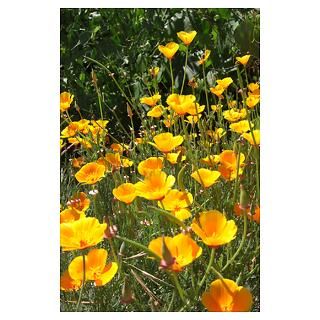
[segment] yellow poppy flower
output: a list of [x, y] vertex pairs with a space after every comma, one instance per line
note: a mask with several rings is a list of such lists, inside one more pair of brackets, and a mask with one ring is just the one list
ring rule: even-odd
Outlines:
[[201, 58], [198, 62], [199, 65], [201, 65], [205, 63], [205, 60], [206, 62], [211, 53], [211, 50], [205, 50], [205, 51]]
[[140, 99], [140, 103], [145, 104], [151, 107], [152, 107], [156, 106], [157, 102], [161, 99], [161, 95], [157, 93], [157, 94], [154, 95], [150, 97], [143, 97]]
[[85, 134], [89, 133], [89, 126], [90, 120], [82, 119], [76, 123], [78, 123], [78, 129], [81, 133]]
[[63, 112], [69, 109], [71, 104], [73, 101], [74, 96], [68, 92], [62, 92], [60, 95], [60, 111]]
[[237, 104], [237, 101], [235, 100], [230, 101], [228, 103], [228, 107], [231, 108], [236, 108]]
[[250, 96], [246, 98], [246, 105], [251, 109], [255, 107], [260, 101], [260, 96], [250, 95]]
[[159, 51], [168, 59], [171, 60], [175, 54], [178, 50], [179, 49], [179, 45], [177, 43], [173, 42], [169, 42], [166, 46], [160, 45], [158, 47]]
[[188, 119], [186, 120], [184, 121], [192, 125], [196, 124], [198, 122], [202, 115], [200, 114], [198, 115], [194, 115], [196, 116], [191, 115], [186, 117]]
[[247, 312], [251, 310], [252, 305], [253, 301], [251, 292], [247, 288], [237, 285], [233, 280], [225, 279], [217, 279], [211, 283], [210, 287], [208, 291], [204, 292], [201, 299], [204, 306], [211, 312]]
[[151, 76], [155, 78], [158, 74], [160, 69], [159, 67], [153, 67], [149, 69], [149, 72]]
[[250, 89], [251, 94], [256, 95], [260, 95], [260, 87], [258, 83], [250, 83], [248, 86], [249, 91]]
[[[232, 150], [224, 150], [220, 155], [220, 166], [219, 164], [218, 170], [223, 178], [231, 181], [235, 179], [237, 174], [237, 154]], [[243, 169], [242, 169], [244, 165], [245, 157], [243, 153], [240, 153], [239, 166], [238, 175], [240, 175], [243, 173]]]
[[180, 40], [182, 40], [185, 45], [189, 46], [193, 40], [197, 33], [196, 31], [184, 32], [186, 31], [180, 31], [182, 32], [178, 32], [177, 35], [178, 36]]
[[153, 139], [155, 143], [148, 142], [151, 144], [155, 147], [160, 151], [164, 153], [167, 153], [171, 151], [180, 145], [181, 145], [184, 139], [181, 135], [174, 136], [170, 133], [162, 133], [157, 135], [153, 137]]
[[231, 77], [225, 77], [227, 78], [219, 79], [216, 81], [224, 90], [227, 89], [230, 84], [234, 82], [233, 81]]
[[168, 175], [164, 172], [156, 170], [156, 171], [151, 172], [146, 176], [144, 180], [135, 184], [136, 191], [138, 196], [142, 197], [149, 200], [162, 200], [174, 184], [175, 182], [175, 177], [171, 175], [167, 176]]
[[81, 183], [86, 184], [94, 184], [101, 180], [104, 176], [105, 172], [105, 167], [102, 165], [97, 164], [97, 163], [92, 162], [83, 166], [75, 175], [76, 180]]
[[[88, 280], [94, 281], [96, 286], [102, 286], [111, 281], [117, 272], [118, 268], [117, 263], [113, 262], [106, 264], [106, 262], [108, 255], [107, 251], [104, 249], [92, 249], [85, 257], [85, 279]], [[79, 280], [79, 281], [83, 279], [83, 256], [79, 256], [74, 258], [69, 265], [68, 270], [70, 277], [75, 280]]]
[[234, 212], [237, 216], [241, 216], [245, 213], [246, 213], [249, 219], [252, 220], [253, 220], [259, 224], [260, 224], [260, 207], [258, 206], [257, 205], [253, 215], [251, 214], [250, 210], [250, 206], [247, 207], [249, 208], [243, 209], [240, 207], [240, 203], [236, 203], [234, 206]]
[[68, 270], [66, 270], [62, 275], [60, 279], [60, 289], [63, 291], [68, 291], [79, 290], [82, 285], [82, 280], [75, 280], [70, 277]]
[[[229, 128], [230, 126], [231, 131], [236, 132], [240, 134], [244, 133], [250, 130], [249, 121], [247, 120], [241, 120], [241, 121], [230, 124]], [[251, 122], [250, 121], [251, 127], [253, 127], [253, 123]]]
[[107, 124], [111, 121], [105, 120], [101, 120], [101, 119], [99, 120], [91, 120], [91, 125], [92, 123], [93, 127], [98, 128], [106, 128]]
[[73, 158], [71, 162], [72, 162], [72, 166], [75, 168], [80, 168], [83, 164], [84, 166], [85, 162], [84, 157], [79, 157], [77, 158]]
[[159, 207], [171, 212], [171, 213], [179, 219], [182, 220], [188, 219], [191, 215], [190, 211], [186, 208], [190, 206], [193, 202], [193, 197], [191, 193], [187, 192], [180, 191], [176, 189], [171, 189], [166, 195], [163, 200], [158, 202]]
[[202, 254], [202, 248], [197, 245], [197, 244], [189, 235], [179, 234], [173, 237], [164, 237], [164, 240], [160, 237], [151, 241], [149, 244], [148, 248], [163, 259], [166, 259], [163, 256], [163, 240], [167, 247], [172, 258], [172, 260], [167, 267], [169, 269], [176, 272], [182, 271], [184, 267], [191, 263]]
[[210, 155], [206, 157], [201, 159], [200, 162], [205, 164], [211, 167], [215, 167], [213, 166], [217, 164], [220, 162], [220, 156], [218, 155]]
[[193, 178], [204, 187], [207, 188], [215, 184], [220, 176], [220, 172], [216, 171], [212, 171], [207, 169], [201, 168], [192, 173], [191, 176]]
[[226, 136], [226, 131], [222, 128], [217, 128], [214, 130], [208, 130], [207, 129], [206, 134], [212, 138], [216, 141], [219, 141], [225, 134]]
[[252, 135], [251, 132], [245, 133], [244, 132], [241, 136], [245, 139], [252, 145], [256, 144], [255, 143], [254, 142], [255, 139], [255, 141], [257, 145], [260, 145], [260, 130], [253, 130], [254, 139], [254, 140], [253, 141]]
[[151, 157], [147, 159], [140, 162], [138, 166], [138, 171], [141, 175], [145, 176], [149, 174], [151, 172], [155, 170], [161, 170], [163, 167], [163, 158], [161, 157]]
[[80, 219], [73, 222], [60, 223], [60, 244], [63, 251], [77, 250], [87, 248], [93, 246], [97, 244], [103, 240], [104, 232], [107, 226], [107, 223], [100, 224], [97, 218], [90, 217], [86, 217]]
[[236, 57], [236, 60], [243, 65], [246, 66], [246, 63], [247, 65], [249, 59], [251, 55], [245, 55], [241, 57]]
[[79, 130], [79, 126], [78, 122], [70, 122], [67, 127], [62, 130], [61, 133], [61, 138], [67, 138], [75, 136], [78, 132]]
[[60, 151], [65, 145], [65, 144], [63, 140], [64, 139], [60, 139]]
[[228, 243], [234, 239], [237, 231], [237, 227], [233, 220], [227, 220], [223, 214], [217, 210], [211, 210], [200, 213], [199, 219], [194, 219], [191, 225], [192, 230], [201, 238], [204, 243], [210, 247], [215, 248]]
[[240, 109], [242, 110], [234, 109], [227, 110], [223, 112], [223, 116], [227, 121], [231, 122], [235, 122], [240, 120], [246, 118], [247, 114], [246, 109], [244, 108]]
[[218, 97], [220, 97], [218, 98], [222, 97], [222, 93], [224, 92], [224, 88], [220, 85], [219, 84], [215, 86], [217, 87], [212, 87], [211, 86], [210, 91]]
[[133, 161], [127, 158], [123, 158], [125, 157], [121, 158], [121, 166], [125, 168], [130, 167], [133, 165]]
[[68, 208], [60, 212], [60, 223], [71, 222], [78, 220], [81, 218], [85, 217], [85, 213], [84, 212], [80, 212], [72, 208]]
[[114, 188], [112, 192], [115, 197], [116, 198], [121, 201], [127, 204], [131, 204], [137, 196], [136, 191], [134, 184], [130, 183], [124, 183], [122, 184], [116, 188]]
[[187, 112], [191, 115], [193, 115], [194, 116], [199, 114], [201, 117], [200, 113], [204, 111], [205, 107], [205, 105], [200, 106], [199, 103], [195, 103], [191, 104]]
[[173, 111], [179, 115], [184, 115], [189, 112], [189, 110], [195, 102], [196, 97], [193, 95], [186, 95], [172, 94], [170, 95], [169, 95], [166, 101], [169, 106]]
[[155, 118], [157, 118], [161, 117], [164, 111], [162, 106], [160, 105], [158, 105], [154, 107], [147, 113], [147, 116]]
[[217, 112], [221, 110], [223, 106], [222, 104], [217, 104], [219, 105], [211, 105], [211, 108], [213, 112]]
[[84, 212], [88, 209], [90, 204], [90, 200], [84, 192], [79, 192], [81, 193], [76, 193], [72, 198], [72, 199], [68, 201], [67, 206], [68, 204], [68, 208], [71, 208], [79, 212]]
[[166, 127], [169, 128], [175, 123], [175, 120], [172, 118], [171, 117], [169, 114], [167, 117], [167, 119], [164, 119], [163, 122]]
[[169, 153], [165, 154], [165, 156], [166, 160], [170, 162], [170, 163], [174, 165], [175, 163], [176, 165], [179, 161], [181, 162], [186, 160], [186, 156], [184, 155], [182, 155], [180, 156], [181, 151], [180, 151], [173, 153]]
[[113, 143], [113, 145], [112, 143], [110, 147], [113, 151], [113, 152], [117, 153], [122, 154], [125, 149], [125, 147], [127, 147], [126, 145], [122, 145], [117, 143]]

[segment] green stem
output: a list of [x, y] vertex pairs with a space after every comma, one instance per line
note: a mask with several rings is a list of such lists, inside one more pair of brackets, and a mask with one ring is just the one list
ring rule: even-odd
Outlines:
[[170, 272], [170, 274], [172, 278], [174, 284], [181, 299], [184, 304], [187, 304], [187, 301], [185, 297], [185, 293], [181, 286], [175, 273], [174, 272]]
[[214, 258], [215, 253], [215, 249], [213, 247], [211, 250], [209, 262], [206, 270], [204, 275], [197, 288], [196, 292], [198, 293], [200, 289], [204, 283], [209, 273], [210, 269], [212, 266]]
[[112, 238], [108, 239], [111, 249], [111, 250], [113, 257], [114, 261], [118, 264], [116, 265], [119, 265], [119, 260], [115, 250], [114, 244], [112, 239], [110, 239]]
[[184, 72], [183, 80], [181, 88], [180, 95], [182, 94], [184, 86], [186, 73], [187, 64], [188, 54], [188, 45], [187, 48], [185, 61]]
[[241, 149], [241, 145], [239, 144], [237, 156], [237, 164], [236, 171], [237, 169], [236, 176], [234, 190], [233, 201], [232, 203], [234, 206], [236, 197], [237, 192], [239, 177], [239, 167], [240, 163]]
[[209, 103], [208, 98], [207, 87], [206, 82], [205, 69], [204, 64], [202, 64], [203, 76], [204, 85], [206, 98], [206, 103], [208, 115], [210, 114]]
[[85, 275], [85, 255], [83, 251], [83, 282], [81, 287], [79, 296], [75, 311], [78, 312], [79, 310], [80, 305], [82, 297], [83, 289], [85, 285], [86, 276]]
[[174, 81], [172, 67], [172, 62], [170, 58], [169, 62], [170, 70], [172, 85], [172, 95], [174, 92]]
[[139, 243], [132, 240], [128, 239], [127, 238], [116, 235], [115, 238], [116, 238], [127, 243], [132, 245], [142, 250], [154, 258], [160, 261], [161, 259], [162, 258], [145, 246]]
[[247, 214], [245, 213], [242, 215], [244, 216], [244, 220], [243, 233], [241, 241], [239, 246], [237, 250], [231, 258], [222, 269], [221, 271], [223, 272], [235, 259], [240, 252], [244, 244], [246, 236], [247, 230]]

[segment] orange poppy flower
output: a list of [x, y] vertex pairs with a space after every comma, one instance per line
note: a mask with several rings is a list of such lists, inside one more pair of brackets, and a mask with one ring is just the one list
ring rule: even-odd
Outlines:
[[69, 138], [75, 136], [79, 130], [79, 126], [78, 122], [70, 122], [67, 127], [62, 130], [61, 133], [61, 138]]
[[234, 82], [233, 81], [231, 77], [225, 77], [227, 78], [219, 79], [215, 82], [219, 83], [217, 84], [223, 87], [221, 88], [225, 89], [223, 90], [227, 89], [230, 84]]
[[260, 101], [260, 96], [252, 95], [250, 95], [250, 96], [246, 98], [246, 104], [248, 108], [253, 109]]
[[107, 223], [100, 224], [97, 218], [90, 217], [86, 217], [80, 219], [73, 222], [66, 222], [60, 224], [60, 244], [63, 251], [79, 250], [93, 246], [97, 244], [103, 240], [104, 232], [107, 226]]
[[248, 85], [248, 89], [249, 89], [251, 94], [254, 95], [258, 95], [259, 97], [260, 93], [260, 87], [258, 83], [251, 83]]
[[[223, 178], [231, 181], [235, 179], [237, 175], [237, 154], [231, 150], [224, 150], [220, 155], [220, 164], [218, 168], [218, 170]], [[245, 157], [243, 153], [240, 153], [238, 175], [241, 175], [243, 172]]]
[[84, 212], [80, 212], [72, 208], [68, 208], [60, 212], [60, 223], [68, 222], [72, 222], [80, 219], [81, 218], [85, 217], [85, 213]]
[[81, 183], [86, 184], [94, 184], [101, 180], [104, 176], [105, 172], [105, 167], [102, 165], [97, 164], [97, 163], [92, 162], [83, 166], [75, 175], [76, 180]]
[[211, 210], [209, 211], [205, 211], [201, 213], [199, 219], [194, 219], [191, 226], [192, 230], [201, 238], [204, 243], [210, 247], [215, 248], [230, 242], [234, 239], [237, 231], [237, 227], [233, 220], [227, 220], [223, 214], [217, 210]]
[[73, 158], [71, 162], [72, 162], [72, 166], [75, 168], [80, 168], [83, 164], [84, 166], [85, 162], [84, 157], [79, 157], [77, 158]]
[[[111, 281], [117, 272], [118, 268], [117, 263], [113, 262], [106, 264], [106, 262], [108, 255], [107, 251], [104, 249], [92, 249], [85, 257], [85, 279], [88, 280], [94, 281], [96, 286], [102, 286]], [[68, 268], [69, 275], [72, 279], [80, 281], [83, 279], [83, 256], [78, 256], [72, 260]]]
[[62, 92], [60, 95], [60, 111], [63, 112], [69, 109], [71, 104], [73, 101], [74, 96], [72, 95], [68, 92]]
[[159, 51], [168, 59], [171, 60], [175, 54], [178, 50], [179, 49], [179, 45], [177, 43], [173, 42], [169, 42], [166, 46], [160, 45], [158, 47]]
[[80, 280], [76, 280], [71, 278], [67, 269], [62, 275], [60, 279], [60, 289], [63, 291], [68, 291], [79, 290], [82, 284], [82, 281]]
[[159, 200], [158, 205], [159, 207], [171, 212], [171, 213], [179, 219], [182, 220], [188, 219], [191, 215], [190, 211], [186, 208], [190, 206], [193, 202], [193, 197], [191, 193], [187, 192], [180, 191], [176, 189], [173, 189], [169, 191], [161, 202]]
[[72, 208], [77, 211], [79, 212], [83, 212], [87, 210], [88, 209], [90, 204], [90, 200], [84, 192], [79, 192], [81, 193], [76, 193], [72, 198], [72, 199], [68, 201], [67, 206], [68, 204], [68, 208]]
[[185, 266], [191, 263], [202, 254], [202, 248], [197, 245], [197, 244], [189, 235], [179, 234], [173, 237], [160, 237], [151, 241], [149, 244], [148, 248], [153, 252], [162, 258], [162, 260], [168, 260], [164, 257], [163, 240], [167, 248], [172, 259], [169, 259], [172, 261], [163, 261], [168, 264], [166, 267], [171, 270], [177, 272], [182, 271]]
[[257, 205], [253, 215], [251, 214], [250, 210], [250, 206], [246, 209], [241, 209], [240, 204], [241, 203], [236, 203], [234, 206], [234, 213], [238, 216], [244, 215], [243, 214], [244, 210], [245, 211], [249, 219], [252, 220], [256, 221], [259, 225], [260, 223], [260, 207], [258, 206]]
[[244, 108], [240, 109], [242, 110], [237, 109], [233, 109], [227, 110], [223, 112], [223, 115], [226, 120], [231, 122], [235, 122], [240, 120], [246, 118], [247, 114], [246, 109]]
[[223, 86], [218, 84], [219, 85], [214, 86], [216, 87], [212, 87], [211, 86], [210, 91], [218, 97], [221, 98], [222, 96], [222, 92], [223, 94], [224, 90]]
[[180, 145], [181, 145], [184, 139], [183, 137], [179, 135], [175, 136], [172, 135], [172, 133], [163, 133], [156, 135], [153, 139], [155, 143], [148, 142], [151, 144], [155, 147], [160, 151], [164, 153], [167, 153], [171, 151]]
[[211, 283], [209, 290], [204, 293], [203, 294], [201, 299], [203, 304], [209, 311], [214, 312], [247, 312], [251, 310], [253, 300], [252, 295], [249, 290], [241, 286], [238, 286], [233, 280], [225, 279], [217, 279]]
[[163, 107], [160, 105], [158, 105], [154, 107], [147, 113], [147, 116], [155, 118], [160, 118], [162, 115], [164, 111]]
[[220, 172], [216, 171], [212, 171], [207, 169], [201, 168], [192, 173], [191, 176], [193, 178], [198, 182], [204, 187], [207, 188], [215, 184], [220, 176]]
[[146, 176], [144, 180], [135, 184], [136, 191], [138, 196], [145, 198], [149, 200], [162, 200], [174, 184], [175, 182], [175, 177], [170, 174], [167, 178], [167, 174], [164, 172], [156, 170], [156, 171], [151, 172]]
[[196, 31], [184, 32], [186, 31], [180, 31], [182, 32], [178, 32], [177, 35], [178, 36], [180, 40], [182, 40], [185, 45], [189, 46], [193, 40], [197, 33]]
[[149, 174], [151, 172], [155, 170], [161, 170], [163, 167], [163, 158], [161, 157], [151, 157], [147, 159], [140, 162], [138, 166], [138, 171], [141, 175], [145, 176]]
[[184, 95], [174, 94], [170, 94], [167, 99], [166, 101], [169, 106], [176, 114], [180, 115], [184, 115], [189, 112], [189, 109], [192, 108], [195, 102], [196, 97], [193, 95]]
[[124, 183], [122, 184], [116, 188], [114, 188], [112, 192], [115, 197], [116, 198], [121, 201], [127, 204], [131, 204], [137, 196], [134, 184], [130, 183]]
[[[253, 130], [254, 140], [253, 140], [251, 132], [245, 133], [244, 132], [241, 136], [245, 139], [252, 145], [253, 145], [256, 143], [258, 145], [260, 145], [260, 130]], [[255, 139], [255, 143], [254, 142]]]
[[180, 157], [181, 151], [177, 151], [179, 152], [171, 153], [166, 153], [165, 156], [166, 160], [170, 162], [170, 163], [174, 165], [175, 163], [176, 165], [179, 161], [181, 162], [186, 160], [186, 156], [185, 155], [181, 155]]
[[[241, 121], [230, 124], [229, 128], [230, 126], [231, 131], [236, 132], [240, 134], [244, 133], [250, 130], [249, 121], [247, 120], [241, 120]], [[251, 122], [250, 121], [251, 127], [253, 127], [253, 123]]]

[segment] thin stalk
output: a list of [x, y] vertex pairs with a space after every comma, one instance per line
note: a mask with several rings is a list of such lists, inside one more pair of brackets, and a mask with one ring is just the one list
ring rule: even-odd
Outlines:
[[74, 311], [78, 312], [80, 305], [82, 297], [83, 289], [85, 285], [86, 276], [85, 273], [85, 254], [83, 251], [83, 281], [80, 291], [78, 301], [76, 306], [76, 310]]
[[205, 68], [203, 63], [202, 65], [203, 75], [204, 87], [205, 89], [206, 103], [208, 115], [210, 114], [209, 103], [208, 98], [207, 87], [206, 83]]
[[244, 244], [246, 236], [247, 230], [247, 215], [248, 214], [244, 213], [244, 220], [243, 233], [241, 241], [239, 246], [237, 250], [231, 258], [222, 269], [221, 271], [223, 272], [235, 259], [240, 252]]
[[171, 277], [175, 286], [180, 297], [180, 298], [184, 304], [187, 304], [187, 301], [185, 297], [185, 293], [180, 284], [178, 280], [177, 276], [174, 272], [170, 272]]
[[236, 176], [234, 189], [233, 202], [232, 202], [234, 205], [235, 201], [238, 187], [239, 175], [239, 168], [240, 162], [241, 150], [241, 146], [240, 143], [237, 151], [238, 153], [237, 152], [237, 157]]
[[172, 67], [172, 62], [170, 58], [169, 60], [170, 72], [171, 76], [172, 86], [172, 95], [174, 92], [174, 81]]
[[204, 275], [197, 288], [196, 292], [198, 293], [200, 289], [204, 283], [208, 275], [213, 263], [215, 253], [215, 249], [213, 247], [211, 250], [209, 262], [206, 270]]
[[189, 47], [187, 46], [186, 56], [185, 60], [184, 73], [183, 80], [180, 92], [180, 96], [182, 94], [184, 86], [186, 73], [187, 64], [188, 54], [188, 49]]

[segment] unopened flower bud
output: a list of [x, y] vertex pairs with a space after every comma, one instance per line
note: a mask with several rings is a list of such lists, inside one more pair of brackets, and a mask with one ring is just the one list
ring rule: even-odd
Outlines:
[[242, 184], [240, 186], [240, 209], [245, 210], [247, 210], [250, 206], [250, 200], [248, 195]]
[[114, 238], [117, 233], [118, 229], [117, 229], [116, 225], [112, 225], [107, 227], [104, 233], [104, 237], [108, 239]]
[[165, 269], [170, 267], [170, 266], [174, 264], [176, 258], [172, 257], [171, 253], [168, 248], [166, 244], [163, 235], [162, 240], [162, 258], [160, 262], [160, 268], [161, 268]]

